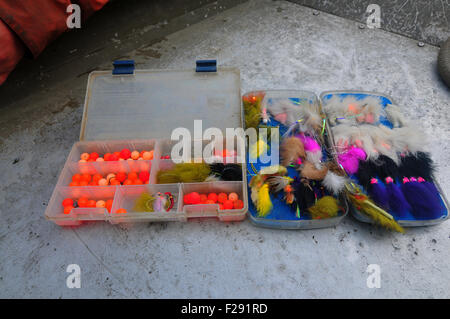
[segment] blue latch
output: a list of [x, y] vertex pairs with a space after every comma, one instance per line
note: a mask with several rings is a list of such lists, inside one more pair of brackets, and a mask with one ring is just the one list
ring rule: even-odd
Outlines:
[[112, 72], [113, 75], [134, 74], [135, 66], [135, 64], [134, 60], [117, 60], [113, 62], [113, 64], [114, 68]]
[[196, 63], [196, 72], [217, 72], [217, 61], [215, 60], [197, 60]]

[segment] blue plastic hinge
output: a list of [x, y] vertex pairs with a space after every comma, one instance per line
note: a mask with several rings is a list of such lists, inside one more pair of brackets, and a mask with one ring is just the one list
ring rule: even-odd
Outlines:
[[215, 60], [197, 60], [196, 63], [196, 72], [217, 72], [217, 61]]
[[135, 63], [134, 60], [117, 60], [113, 62], [113, 64], [114, 68], [112, 72], [113, 75], [119, 75], [130, 74], [134, 74], [135, 67]]

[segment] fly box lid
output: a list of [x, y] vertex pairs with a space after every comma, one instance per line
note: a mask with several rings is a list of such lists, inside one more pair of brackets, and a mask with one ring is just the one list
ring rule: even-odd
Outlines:
[[102, 71], [94, 71], [89, 75], [80, 135], [80, 141], [101, 140], [115, 140], [161, 138], [170, 138], [172, 132], [175, 128], [182, 127], [193, 133], [194, 120], [202, 120], [202, 127], [207, 128], [211, 127], [218, 128], [224, 133], [226, 128], [235, 128], [242, 127], [243, 119], [240, 96], [240, 74], [238, 68], [212, 68], [207, 65], [203, 67], [201, 61], [197, 61], [197, 68], [190, 70], [129, 70], [123, 73], [116, 64], [114, 72]]

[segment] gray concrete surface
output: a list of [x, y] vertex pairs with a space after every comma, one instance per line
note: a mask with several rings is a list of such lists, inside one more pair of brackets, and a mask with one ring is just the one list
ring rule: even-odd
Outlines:
[[381, 20], [381, 28], [385, 30], [403, 35], [434, 45], [439, 45], [450, 36], [450, 2], [441, 0], [368, 0], [335, 1], [321, 0], [290, 0], [293, 2], [342, 17], [363, 23], [366, 23], [370, 13], [366, 12], [369, 4], [376, 4], [380, 6]]
[[[0, 165], [2, 169], [0, 192], [0, 297], [100, 298], [107, 297], [143, 298], [147, 297], [310, 298], [450, 297], [450, 221], [434, 227], [409, 229], [405, 235], [390, 233], [348, 218], [335, 228], [303, 231], [287, 231], [256, 228], [249, 222], [223, 224], [214, 220], [196, 221], [184, 223], [140, 224], [129, 228], [99, 222], [76, 228], [61, 228], [44, 219], [44, 210], [72, 144], [78, 139], [86, 81], [84, 75], [67, 79], [0, 109]], [[357, 23], [324, 13], [314, 16], [311, 9], [284, 1], [252, 0], [170, 35], [161, 42], [129, 52], [125, 57], [136, 59], [139, 68], [192, 68], [197, 58], [217, 58], [220, 65], [240, 67], [243, 92], [255, 89], [305, 89], [317, 92], [335, 89], [354, 89], [384, 92], [392, 96], [409, 116], [418, 120], [418, 126], [429, 135], [430, 149], [438, 166], [438, 179], [447, 194], [450, 186], [449, 155], [450, 126], [449, 104], [450, 92], [439, 79], [436, 70], [437, 48], [432, 46], [418, 47], [416, 41], [380, 30], [359, 29]], [[81, 289], [67, 289], [66, 284], [66, 266], [77, 263], [81, 268]], [[379, 264], [381, 268], [381, 289], [369, 289], [366, 284], [368, 264]], [[105, 62], [99, 69], [110, 69], [110, 63]]]

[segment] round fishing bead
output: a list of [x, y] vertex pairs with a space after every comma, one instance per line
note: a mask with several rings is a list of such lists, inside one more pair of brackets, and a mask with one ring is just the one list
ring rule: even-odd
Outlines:
[[234, 193], [231, 193], [228, 195], [228, 199], [232, 201], [233, 202], [239, 199], [238, 195], [237, 194], [233, 192]]
[[154, 152], [152, 151], [148, 151], [150, 152], [145, 152], [142, 154], [142, 158], [145, 160], [153, 160], [153, 156]]
[[141, 171], [139, 174], [139, 178], [143, 183], [147, 183], [149, 180], [150, 175], [148, 171]]
[[87, 207], [92, 208], [96, 207], [96, 201], [94, 200], [89, 200], [87, 204]]
[[118, 172], [116, 175], [116, 179], [120, 182], [122, 183], [123, 182], [127, 179], [127, 174], [123, 172]]
[[237, 200], [233, 203], [234, 209], [242, 209], [244, 206], [244, 204], [242, 200]]
[[224, 208], [227, 209], [233, 209], [233, 201], [229, 200], [226, 200], [223, 204]]
[[95, 161], [97, 160], [98, 157], [99, 159], [99, 154], [97, 152], [93, 152], [89, 154], [89, 160], [93, 159], [91, 160]]
[[107, 179], [103, 178], [99, 180], [98, 183], [99, 186], [107, 186], [108, 184], [108, 183]]
[[126, 209], [122, 208], [118, 208], [120, 209], [117, 209], [116, 213], [120, 214], [124, 214], [127, 213]]
[[113, 202], [112, 198], [111, 200], [110, 198], [108, 201], [107, 199], [105, 206], [107, 209], [110, 214], [112, 208]]
[[70, 198], [67, 198], [62, 201], [62, 205], [65, 207], [68, 206], [72, 206], [74, 205], [74, 201]]
[[218, 202], [223, 204], [228, 198], [227, 194], [225, 193], [220, 193], [218, 196]]
[[136, 160], [140, 157], [140, 153], [137, 151], [133, 151], [131, 154], [131, 158], [134, 160]]
[[82, 153], [80, 157], [80, 159], [86, 161], [90, 158], [90, 154], [88, 153]]
[[123, 149], [120, 153], [120, 158], [127, 159], [131, 157], [131, 151], [128, 149]]
[[78, 206], [81, 207], [87, 207], [88, 203], [89, 199], [88, 201], [88, 198], [84, 197], [80, 197], [77, 202]]
[[218, 199], [218, 195], [215, 193], [209, 193], [208, 196], [208, 200], [212, 200], [214, 204], [215, 203], [216, 203]]
[[138, 174], [135, 172], [130, 172], [128, 175], [128, 179], [133, 181], [134, 180], [138, 178]]
[[96, 207], [98, 208], [102, 208], [106, 207], [106, 202], [102, 200], [100, 200], [96, 202]]
[[64, 214], [70, 214], [71, 210], [75, 207], [71, 206], [65, 206], [64, 209]]
[[105, 161], [103, 157], [99, 157], [95, 160], [98, 162], [102, 162]]

